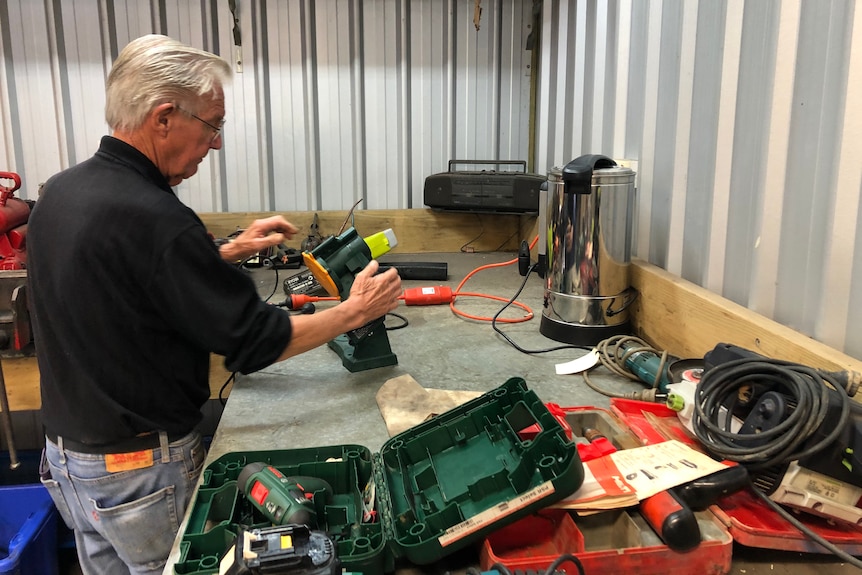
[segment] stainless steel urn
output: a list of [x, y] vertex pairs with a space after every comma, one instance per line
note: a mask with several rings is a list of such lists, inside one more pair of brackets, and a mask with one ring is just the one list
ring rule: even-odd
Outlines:
[[628, 282], [631, 254], [635, 172], [602, 155], [584, 155], [573, 160], [561, 168], [554, 167], [549, 173], [547, 199], [544, 217], [540, 213], [540, 237], [546, 241], [547, 264], [543, 312], [540, 327], [541, 334], [555, 340], [578, 345], [594, 345], [605, 338], [631, 332], [628, 307], [637, 295]]

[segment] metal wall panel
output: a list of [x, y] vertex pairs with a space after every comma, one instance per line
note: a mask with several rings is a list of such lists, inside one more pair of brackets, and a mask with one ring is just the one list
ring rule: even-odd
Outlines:
[[530, 53], [524, 48], [532, 18], [532, 3], [524, 0], [484, 0], [478, 31], [473, 21], [474, 3], [456, 0], [237, 0], [234, 14], [227, 0], [50, 0], [0, 0], [0, 96], [2, 169], [20, 172], [25, 183], [24, 197], [35, 198], [38, 185], [54, 173], [90, 156], [107, 130], [103, 117], [105, 79], [115, 56], [129, 40], [147, 33], [162, 33], [216, 53], [235, 64], [235, 76], [226, 93], [228, 111], [222, 150], [214, 151], [200, 164], [199, 174], [176, 187], [180, 198], [197, 211], [233, 211], [347, 209], [358, 203], [360, 209], [423, 207], [424, 177], [446, 170], [449, 159], [527, 160], [530, 134]]
[[[445, 170], [450, 159], [533, 159], [538, 174], [586, 152], [637, 161], [638, 189], [635, 254], [689, 280], [857, 357], [862, 357], [862, 309], [851, 304], [862, 297], [862, 236], [856, 232], [862, 187], [862, 113], [854, 103], [862, 100], [862, 12], [852, 0], [805, 2], [798, 0], [596, 0], [540, 2], [539, 69], [533, 71], [525, 45], [532, 21], [533, 0], [483, 0], [479, 31], [473, 24], [473, 0], [237, 0], [235, 16], [227, 0], [0, 0], [0, 169], [18, 171], [24, 179], [23, 197], [35, 198], [39, 183], [59, 170], [89, 157], [107, 129], [102, 116], [104, 80], [117, 53], [130, 39], [149, 32], [161, 32], [219, 54], [235, 64], [237, 74], [227, 91], [228, 115], [223, 150], [211, 152], [195, 177], [178, 186], [178, 195], [196, 211], [308, 210], [421, 207], [424, 177]], [[536, 124], [530, 127], [530, 80], [537, 81]]]
[[[540, 78], [537, 162], [539, 169], [561, 164], [584, 153], [601, 153], [638, 162], [638, 189], [635, 254], [642, 258], [847, 353], [862, 358], [862, 337], [855, 327], [862, 314], [853, 303], [862, 297], [862, 237], [857, 233], [862, 185], [862, 123], [857, 103], [862, 100], [862, 13], [853, 1], [803, 2], [799, 0], [742, 1], [624, 0], [605, 2], [543, 1], [543, 39]], [[595, 138], [599, 119], [612, 138]], [[603, 80], [597, 70], [604, 65], [610, 70]]]

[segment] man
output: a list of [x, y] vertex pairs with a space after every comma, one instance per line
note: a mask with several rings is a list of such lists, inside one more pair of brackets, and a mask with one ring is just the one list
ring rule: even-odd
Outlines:
[[131, 42], [117, 58], [107, 81], [106, 118], [112, 131], [92, 158], [55, 176], [46, 183], [28, 224], [28, 272], [46, 439], [43, 479], [67, 524], [74, 529], [80, 564], [85, 574], [161, 573], [205, 460], [199, 434], [193, 430], [201, 418], [200, 408], [209, 396], [209, 357], [212, 352], [225, 356], [227, 370], [248, 373], [316, 347], [396, 308], [402, 288], [395, 270], [379, 274], [376, 261], [356, 276], [349, 298], [335, 307], [310, 315], [292, 315], [259, 299], [252, 280], [230, 263], [292, 237], [298, 229], [279, 215], [256, 221], [232, 242], [216, 248], [199, 218], [178, 200], [171, 187], [192, 176], [209, 149], [220, 149], [225, 110], [222, 84], [230, 78], [230, 66], [221, 58], [153, 34]]

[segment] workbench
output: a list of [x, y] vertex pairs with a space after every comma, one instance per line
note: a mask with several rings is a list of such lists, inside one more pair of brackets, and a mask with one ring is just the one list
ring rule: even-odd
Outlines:
[[[387, 321], [392, 349], [399, 364], [350, 374], [333, 351], [324, 346], [249, 375], [237, 376], [207, 456], [207, 464], [230, 452], [297, 448], [357, 443], [377, 452], [389, 436], [374, 396], [383, 384], [394, 377], [409, 375], [425, 388], [483, 392], [495, 388], [514, 376], [522, 377], [543, 401], [569, 406], [609, 407], [609, 398], [587, 387], [580, 375], [555, 375], [555, 364], [577, 358], [585, 352], [571, 349], [538, 354], [521, 353], [492, 329], [490, 322], [461, 319], [447, 306], [402, 306]], [[734, 547], [733, 573], [807, 574], [824, 572], [839, 574], [857, 571], [829, 555], [806, 554]], [[454, 287], [472, 270], [481, 265], [512, 260], [513, 253], [453, 253], [387, 254], [383, 261], [443, 261], [449, 264], [448, 282], [404, 281], [404, 288], [442, 284]], [[536, 317], [528, 322], [498, 325], [501, 330], [523, 349], [538, 350], [561, 345], [538, 333], [544, 289], [541, 277], [531, 275], [517, 299], [532, 308]], [[464, 287], [465, 291], [488, 293], [506, 298], [514, 297], [524, 281], [516, 265], [481, 270]], [[655, 280], [648, 286], [658, 298], [683, 299], [697, 297], [697, 291], [643, 263], [632, 273], [635, 287], [649, 275]], [[729, 320], [724, 310], [730, 305], [714, 300], [688, 316], [678, 333], [696, 326], [700, 314], [714, 315], [716, 328], [711, 334], [698, 334], [699, 342], [722, 336], [722, 324]], [[457, 553], [438, 564], [422, 567], [408, 566], [403, 570], [424, 573], [459, 572], [477, 561], [478, 554], [472, 549]], [[746, 333], [767, 346], [784, 337], [795, 340], [780, 327], [765, 321], [762, 333], [754, 327], [739, 330], [736, 343], [744, 346]], [[282, 271], [277, 279], [271, 270], [255, 270], [253, 276], [263, 297], [275, 291], [272, 302], [284, 297], [279, 283], [293, 271]], [[494, 316], [504, 304], [496, 301], [467, 297], [456, 299], [457, 308], [474, 315]], [[612, 393], [643, 389], [638, 384], [616, 376], [597, 374], [593, 381]], [[835, 353], [821, 360], [827, 365], [842, 364], [842, 355]], [[179, 553], [176, 545], [164, 573], [171, 574]], [[501, 317], [520, 317], [524, 312], [511, 306]], [[642, 306], [650, 306], [642, 293]], [[392, 329], [406, 321], [405, 328]]]

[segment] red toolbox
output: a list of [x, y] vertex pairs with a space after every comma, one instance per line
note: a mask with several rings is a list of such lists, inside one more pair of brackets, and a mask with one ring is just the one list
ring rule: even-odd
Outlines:
[[[763, 504], [753, 492], [746, 490], [721, 498], [711, 509], [730, 533], [734, 541], [750, 547], [809, 553], [826, 553], [827, 551]], [[629, 400], [611, 399], [611, 408], [641, 439], [643, 444], [660, 442], [671, 438], [697, 445], [697, 440], [691, 436], [679, 422], [675, 412], [662, 405]], [[807, 527], [842, 550], [852, 555], [862, 555], [862, 527], [840, 522], [833, 522], [810, 514], [796, 515]]]
[[[672, 564], [674, 573], [698, 575], [718, 575], [730, 572], [733, 541], [751, 547], [817, 553], [827, 552], [762, 503], [754, 493], [746, 490], [722, 498], [708, 510], [695, 513], [702, 537], [700, 545], [689, 552], [677, 552], [666, 546], [635, 507], [582, 516], [576, 512], [559, 509], [546, 509], [492, 533], [484, 540], [480, 554], [481, 567], [488, 571], [496, 563], [511, 569], [543, 571], [562, 555], [571, 554], [578, 558], [587, 573], [637, 573], [641, 575], [664, 575]], [[593, 407], [564, 407], [567, 421], [577, 441], [587, 427], [597, 430], [619, 450], [676, 439], [692, 445], [698, 443], [680, 423], [676, 413], [662, 404], [611, 398], [610, 410]], [[849, 554], [862, 554], [862, 529], [848, 524], [832, 523], [814, 516], [805, 516], [805, 525]], [[570, 564], [559, 566], [568, 572], [574, 572]]]

